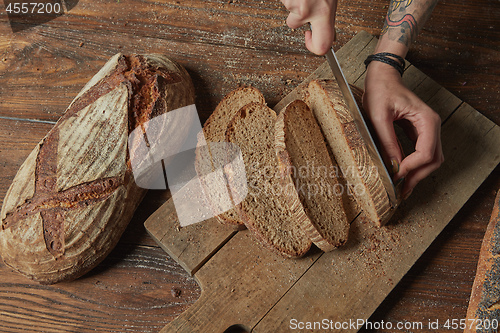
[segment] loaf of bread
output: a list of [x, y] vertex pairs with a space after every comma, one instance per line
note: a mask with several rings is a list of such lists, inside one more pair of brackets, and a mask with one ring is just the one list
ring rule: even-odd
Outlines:
[[[238, 88], [232, 91], [223, 98], [206, 122], [203, 127], [203, 138], [199, 137], [196, 152], [196, 156], [195, 167], [204, 191], [206, 204], [210, 206], [216, 217], [220, 222], [230, 224], [243, 225], [243, 222], [234, 208], [235, 203], [232, 198], [223, 175], [223, 168], [226, 163], [226, 153], [228, 149], [225, 143], [225, 133], [229, 123], [238, 111], [245, 105], [253, 102], [265, 104], [265, 99], [258, 89], [250, 86]], [[217, 177], [203, 177], [210, 173], [218, 173]]]
[[489, 332], [497, 332], [498, 326], [500, 322], [500, 221], [500, 190], [496, 196], [493, 210], [481, 247], [475, 279], [473, 285], [466, 318], [467, 326], [464, 333]]
[[[235, 170], [232, 164], [227, 164], [224, 170], [231, 188], [239, 188], [238, 184], [234, 184], [235, 179], [241, 180], [240, 173], [245, 172], [248, 185], [248, 191], [244, 197], [234, 197], [235, 201], [240, 202], [236, 208], [245, 225], [256, 237], [261, 243], [270, 249], [286, 257], [299, 257], [305, 254], [311, 246], [311, 242], [303, 230], [301, 226], [309, 221], [297, 196], [286, 195], [288, 191], [296, 191], [292, 181], [287, 184], [281, 179], [275, 151], [275, 137], [274, 132], [277, 113], [263, 104], [257, 103], [250, 103], [243, 107], [231, 120], [226, 131], [226, 140], [237, 145], [241, 149], [245, 170]], [[233, 192], [233, 196], [239, 193]]]
[[[345, 103], [343, 96], [335, 80], [312, 80], [308, 87], [306, 102], [312, 110], [321, 127], [330, 148], [359, 205], [363, 210], [367, 218], [382, 226], [389, 220], [393, 212], [387, 193], [380, 178], [378, 170], [371, 158], [364, 142]], [[352, 90], [359, 105], [362, 95], [362, 91], [353, 86]]]
[[[132, 146], [138, 146], [128, 136], [135, 130], [144, 131], [149, 121], [169, 111], [194, 104], [194, 87], [188, 74], [182, 67], [165, 57], [158, 55], [136, 55], [126, 56], [118, 54], [111, 58], [81, 91], [52, 129], [31, 152], [20, 168], [7, 193], [1, 210], [0, 253], [6, 265], [34, 280], [44, 284], [50, 284], [79, 277], [97, 265], [115, 246], [147, 190], [137, 187], [131, 164]], [[156, 125], [157, 131], [164, 131], [184, 125], [177, 117]], [[146, 132], [140, 136], [135, 136], [135, 140], [145, 140]], [[155, 142], [148, 142], [149, 149], [155, 149]]]
[[302, 226], [307, 235], [317, 247], [326, 252], [334, 249], [342, 245], [347, 241], [349, 225], [343, 205], [342, 197], [347, 190], [339, 181], [339, 170], [333, 163], [329, 156], [322, 132], [307, 104], [299, 99], [288, 105], [279, 115], [277, 119], [275, 132], [277, 156], [282, 177], [292, 182], [295, 186], [296, 191], [290, 191], [289, 194], [301, 202], [309, 219], [305, 220]]

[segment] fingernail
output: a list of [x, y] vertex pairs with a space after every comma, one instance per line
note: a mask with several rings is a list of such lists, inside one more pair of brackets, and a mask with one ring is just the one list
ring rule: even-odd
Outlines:
[[394, 175], [399, 172], [399, 162], [395, 159], [391, 159], [392, 174]]
[[405, 193], [403, 197], [403, 200], [407, 200], [412, 193], [413, 189], [411, 189]]
[[403, 177], [399, 179], [394, 183], [394, 187], [396, 192], [396, 197], [398, 198], [402, 198], [402, 190], [404, 186], [404, 184], [405, 178]]

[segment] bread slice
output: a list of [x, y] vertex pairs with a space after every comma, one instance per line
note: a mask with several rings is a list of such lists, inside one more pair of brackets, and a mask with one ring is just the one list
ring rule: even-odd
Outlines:
[[207, 203], [220, 222], [228, 224], [243, 224], [236, 211], [230, 207], [234, 206], [234, 201], [228, 195], [227, 184], [223, 175], [223, 167], [226, 162], [226, 151], [228, 147], [223, 143], [225, 140], [225, 132], [230, 121], [239, 110], [245, 105], [251, 102], [255, 102], [265, 104], [265, 99], [258, 89], [250, 86], [245, 86], [232, 91], [223, 98], [206, 122], [203, 128], [204, 138], [199, 136], [198, 141], [198, 146], [196, 150], [196, 160], [195, 164], [196, 170], [199, 176], [205, 176], [215, 172], [217, 176], [211, 177], [199, 177], [201, 182]]
[[[275, 142], [274, 129], [276, 118], [276, 113], [265, 105], [258, 103], [251, 103], [243, 107], [235, 116], [230, 123], [226, 132], [226, 140], [239, 146], [242, 153], [248, 185], [248, 193], [237, 207], [239, 214], [248, 229], [252, 231], [258, 240], [266, 246], [286, 257], [298, 257], [304, 255], [311, 246], [311, 242], [301, 227], [308, 219], [299, 200], [290, 200], [290, 196], [286, 195], [286, 191], [296, 191], [292, 183], [285, 187], [280, 174], [274, 146]], [[240, 178], [241, 170], [235, 170], [232, 164], [227, 164], [224, 170], [227, 176], [231, 188], [235, 188], [234, 180]]]
[[[306, 101], [313, 112], [321, 127], [326, 139], [347, 182], [351, 185], [358, 203], [368, 218], [374, 221], [380, 226], [386, 223], [392, 214], [391, 205], [386, 191], [381, 180], [377, 169], [370, 156], [363, 140], [346, 105], [336, 81], [332, 80], [314, 80], [309, 83]], [[355, 87], [351, 87], [359, 105], [362, 95], [362, 91]]]
[[300, 200], [309, 219], [304, 221], [302, 226], [307, 235], [317, 247], [324, 251], [330, 251], [344, 244], [347, 240], [350, 222], [347, 220], [343, 205], [342, 196], [347, 190], [339, 181], [337, 175], [340, 171], [337, 166], [333, 164], [328, 153], [322, 132], [307, 104], [301, 100], [296, 100], [288, 105], [279, 115], [275, 127], [276, 152], [281, 172], [284, 178], [293, 182], [297, 190], [290, 193]]

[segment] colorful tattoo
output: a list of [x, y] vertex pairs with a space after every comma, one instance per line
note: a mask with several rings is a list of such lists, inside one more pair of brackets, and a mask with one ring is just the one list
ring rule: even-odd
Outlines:
[[[400, 33], [398, 41], [408, 46], [412, 42], [416, 36], [418, 30], [417, 27], [417, 21], [413, 15], [406, 12], [406, 8], [408, 8], [414, 0], [391, 0], [390, 6], [385, 20], [384, 26], [381, 32], [381, 35], [385, 34], [390, 28], [400, 28]], [[394, 16], [398, 16], [399, 13], [405, 13], [403, 17], [399, 19], [395, 19]], [[394, 12], [399, 9], [398, 13]]]
[[417, 22], [415, 18], [412, 14], [405, 14], [400, 20], [394, 21], [389, 16], [386, 16], [386, 20], [381, 34], [385, 34], [390, 27], [395, 28], [400, 27], [401, 36], [398, 40], [402, 43], [408, 46], [415, 38], [418, 30], [417, 27]]
[[[385, 34], [391, 31], [389, 38], [397, 41], [407, 46], [414, 41], [419, 31], [420, 27], [427, 19], [431, 14], [438, 0], [391, 0], [381, 35]], [[409, 8], [411, 4], [411, 11]]]
[[391, 9], [394, 11], [399, 8], [402, 3], [406, 2], [406, 5], [405, 3], [404, 8], [406, 8], [411, 4], [413, 0], [393, 0], [392, 3], [393, 8]]

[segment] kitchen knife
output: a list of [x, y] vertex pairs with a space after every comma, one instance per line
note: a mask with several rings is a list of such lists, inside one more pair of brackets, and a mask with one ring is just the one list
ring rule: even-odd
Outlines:
[[378, 149], [368, 128], [364, 118], [354, 98], [348, 83], [341, 69], [333, 48], [332, 48], [326, 53], [326, 57], [335, 78], [339, 86], [344, 98], [349, 111], [354, 119], [354, 122], [366, 145], [369, 153], [377, 169], [384, 187], [386, 190], [392, 207], [395, 208], [398, 204], [398, 197], [396, 193], [396, 189], [391, 177]]

